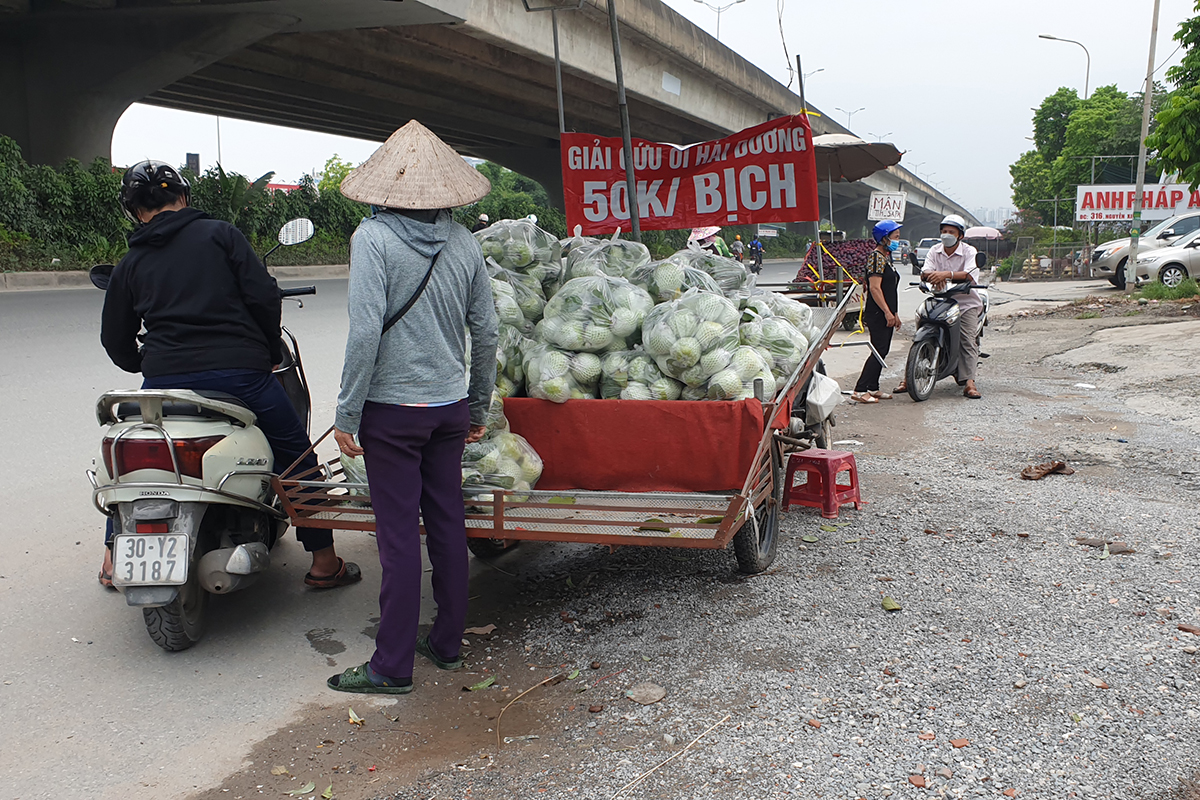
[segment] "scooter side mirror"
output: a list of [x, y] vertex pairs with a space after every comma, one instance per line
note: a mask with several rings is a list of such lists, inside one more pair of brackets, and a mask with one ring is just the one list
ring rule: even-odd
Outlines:
[[311, 239], [315, 233], [315, 227], [311, 220], [304, 218], [297, 218], [286, 223], [280, 230], [278, 236], [279, 243], [284, 246], [298, 245]]
[[986, 254], [977, 252], [975, 256], [975, 263], [976, 267], [981, 269], [985, 267], [987, 263], [987, 258]]
[[93, 266], [89, 272], [89, 277], [93, 285], [97, 288], [106, 291], [111, 281], [111, 275], [115, 268], [114, 265], [105, 264]]
[[915, 252], [908, 253], [908, 259], [910, 263], [913, 267], [919, 267], [918, 259]]

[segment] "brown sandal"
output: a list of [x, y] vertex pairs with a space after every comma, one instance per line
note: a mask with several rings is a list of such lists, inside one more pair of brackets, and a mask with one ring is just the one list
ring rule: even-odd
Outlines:
[[321, 589], [332, 589], [353, 584], [362, 581], [361, 571], [357, 564], [345, 561], [339, 557], [341, 568], [334, 575], [318, 578], [309, 573], [305, 575], [304, 583], [311, 587]]
[[981, 393], [976, 389], [965, 389], [963, 394], [965, 398], [970, 399], [981, 399], [982, 397]]

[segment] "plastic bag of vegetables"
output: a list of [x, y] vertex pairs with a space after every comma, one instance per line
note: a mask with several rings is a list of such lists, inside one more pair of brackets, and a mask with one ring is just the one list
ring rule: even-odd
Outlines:
[[532, 276], [545, 288], [555, 283], [561, 274], [561, 245], [556, 237], [538, 227], [529, 219], [501, 220], [475, 234], [481, 245], [485, 256], [494, 260], [502, 267]]
[[595, 399], [601, 372], [601, 358], [595, 354], [583, 352], [579, 353], [565, 352], [545, 344], [538, 344], [527, 348], [525, 353], [524, 368], [529, 396], [562, 404], [571, 399]]
[[721, 290], [714, 279], [706, 272], [700, 269], [668, 261], [650, 263], [636, 269], [630, 277], [631, 283], [646, 290], [656, 303], [667, 302], [676, 299], [688, 290], [694, 288], [720, 294]]
[[727, 367], [710, 378], [705, 389], [706, 398], [710, 400], [722, 400], [739, 401], [755, 397], [754, 384], [756, 380], [763, 380], [763, 399], [770, 399], [775, 395], [777, 382], [771, 370], [770, 363], [757, 349], [747, 346], [742, 346], [735, 349]]
[[564, 282], [576, 278], [605, 274], [614, 277], [629, 278], [635, 270], [649, 263], [651, 259], [649, 249], [641, 243], [627, 240], [613, 239], [599, 241], [592, 244], [583, 244], [572, 248], [569, 254], [565, 257], [563, 274]]
[[699, 269], [709, 274], [727, 296], [736, 294], [747, 287], [751, 276], [745, 266], [733, 259], [718, 256], [700, 249], [696, 246], [690, 246], [667, 258], [666, 261], [680, 265]]
[[599, 243], [600, 240], [595, 238], [582, 236], [582, 226], [577, 225], [572, 235], [565, 239], [560, 240], [562, 257], [566, 259], [572, 250], [582, 245], [590, 245]]
[[499, 328], [497, 351], [497, 374], [495, 386], [496, 395], [501, 398], [520, 396], [525, 389], [525, 377], [523, 361], [524, 355], [523, 350], [531, 343], [520, 330], [510, 325], [501, 324]]
[[492, 277], [491, 285], [494, 304], [500, 324], [510, 326], [528, 334], [533, 332], [533, 324], [526, 317], [517, 299], [516, 293], [512, 284], [498, 278]]
[[622, 279], [602, 275], [571, 279], [547, 303], [539, 333], [544, 342], [564, 350], [596, 353], [611, 350], [626, 350], [639, 341], [643, 319], [653, 306], [653, 301], [645, 291]]
[[656, 306], [646, 317], [643, 329], [643, 344], [646, 352], [653, 356], [662, 372], [694, 388], [704, 386], [711, 377], [727, 367], [734, 351], [739, 345], [739, 312], [731, 301], [721, 295], [693, 289], [676, 300]]
[[803, 303], [775, 292], [764, 292], [752, 296], [771, 308], [773, 315], [784, 318], [803, 333], [812, 327], [813, 319], [812, 308]]
[[617, 351], [604, 354], [601, 364], [600, 396], [605, 399], [646, 400], [662, 400], [667, 401], [679, 399], [684, 388], [682, 383], [664, 375], [650, 355], [642, 351]]
[[466, 445], [462, 461], [464, 484], [469, 487], [512, 489], [516, 491], [530, 491], [540, 478], [544, 467], [542, 459], [522, 436], [508, 432], [502, 432], [487, 437], [479, 442]]
[[[543, 286], [534, 276], [501, 267], [494, 259], [488, 258], [486, 263], [489, 274], [494, 281], [501, 281], [508, 284], [512, 290], [512, 296], [523, 315], [532, 324], [541, 320], [546, 302]], [[499, 302], [497, 302], [497, 309], [499, 314]], [[501, 322], [508, 321], [502, 318]]]
[[769, 353], [773, 372], [778, 379], [786, 380], [805, 359], [808, 348], [808, 340], [792, 324], [782, 317], [769, 317], [761, 320], [758, 339], [746, 335], [746, 326], [754, 323], [743, 323], [742, 334], [744, 344], [764, 349]]

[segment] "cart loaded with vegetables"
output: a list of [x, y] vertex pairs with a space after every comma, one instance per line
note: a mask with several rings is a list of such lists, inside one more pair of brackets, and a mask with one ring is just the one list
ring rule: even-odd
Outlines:
[[[831, 336], [855, 296], [851, 290], [838, 308], [815, 308], [755, 286], [753, 277], [739, 262], [690, 248], [656, 262], [643, 244], [622, 239], [598, 240], [577, 236], [560, 241], [528, 220], [503, 220], [477, 233], [487, 261], [500, 325], [497, 378], [485, 438], [466, 447], [462, 467], [469, 547], [477, 557], [491, 557], [524, 540], [717, 549], [733, 544], [739, 569], [750, 574], [768, 569], [776, 554], [785, 457], [788, 451], [829, 443], [830, 380], [813, 372]], [[369, 531], [376, 527], [364, 461], [342, 457], [306, 471], [294, 467], [273, 480], [284, 509], [296, 526]], [[823, 400], [812, 402], [812, 383], [821, 384]]]

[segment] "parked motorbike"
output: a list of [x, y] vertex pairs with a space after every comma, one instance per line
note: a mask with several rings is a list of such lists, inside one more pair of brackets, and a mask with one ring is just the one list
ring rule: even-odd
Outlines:
[[[88, 470], [95, 508], [113, 520], [113, 585], [122, 592], [129, 606], [141, 608], [150, 639], [168, 652], [192, 647], [203, 636], [209, 594], [225, 594], [250, 586], [270, 564], [270, 551], [290, 526], [270, 485], [273, 470], [289, 466], [273, 464], [272, 450], [264, 434], [255, 425], [256, 417], [238, 398], [221, 392], [181, 390], [109, 391], [97, 400], [97, 419], [106, 429], [93, 470]], [[273, 371], [307, 428], [310, 418], [310, 395], [296, 338], [284, 327], [283, 362]], [[282, 226], [276, 246], [263, 257], [264, 262], [278, 247], [298, 245], [314, 236], [314, 226], [308, 219], [296, 219]], [[106, 290], [114, 267], [100, 264], [91, 271], [92, 283]], [[316, 294], [315, 286], [280, 290], [282, 299]]]
[[[907, 359], [905, 378], [908, 393], [913, 400], [919, 402], [928, 399], [937, 381], [956, 374], [959, 366], [960, 340], [961, 335], [975, 336], [977, 342], [981, 342], [990, 307], [990, 300], [987, 290], [971, 281], [948, 285], [940, 292], [935, 292], [925, 281], [910, 283], [931, 296], [917, 310], [917, 328]], [[958, 297], [971, 290], [978, 290], [983, 303], [977, 331], [962, 331], [959, 322], [961, 311], [957, 301]], [[982, 268], [986, 263], [986, 255], [976, 254], [976, 266]], [[917, 269], [916, 254], [910, 254], [910, 263]]]

